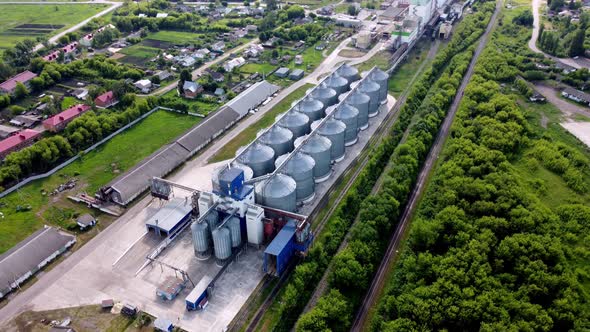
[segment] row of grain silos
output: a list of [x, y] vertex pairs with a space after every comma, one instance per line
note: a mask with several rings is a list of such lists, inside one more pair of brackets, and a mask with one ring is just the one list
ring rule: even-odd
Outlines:
[[253, 181], [261, 177], [256, 186], [256, 200], [258, 204], [287, 211], [295, 211], [299, 203], [308, 201], [314, 197], [315, 184], [324, 181], [330, 176], [332, 163], [338, 162], [345, 158], [346, 147], [356, 143], [359, 131], [368, 128], [368, 119], [378, 114], [380, 105], [386, 101], [388, 85], [388, 74], [375, 68], [361, 78], [356, 68], [344, 64], [315, 87], [309, 90], [304, 98], [294, 103], [289, 111], [277, 117], [276, 122], [269, 128], [260, 132], [256, 140], [245, 148], [239, 150], [236, 156], [235, 163], [249, 167], [252, 171]]

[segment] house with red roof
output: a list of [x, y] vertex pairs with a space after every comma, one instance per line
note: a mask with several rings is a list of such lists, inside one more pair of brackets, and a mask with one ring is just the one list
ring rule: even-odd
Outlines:
[[57, 60], [61, 52], [62, 53], [63, 52], [65, 58], [70, 58], [73, 54], [74, 56], [78, 46], [78, 42], [73, 42], [71, 43], [66, 45], [60, 48], [54, 50], [42, 58], [46, 61], [51, 62]]
[[64, 129], [67, 124], [82, 114], [91, 109], [91, 107], [87, 105], [81, 104], [77, 104], [43, 121], [43, 126], [49, 131], [54, 132], [58, 132]]
[[16, 75], [12, 77], [4, 82], [0, 84], [0, 91], [9, 94], [13, 94], [16, 87], [17, 82], [24, 84], [28, 88], [30, 88], [30, 82], [33, 78], [37, 77], [37, 74], [27, 70]]
[[113, 91], [109, 91], [107, 92], [102, 94], [96, 97], [94, 101], [95, 105], [99, 108], [107, 108], [112, 106], [118, 103], [117, 99], [114, 95]]
[[0, 160], [3, 160], [7, 155], [11, 153], [22, 149], [26, 147], [31, 145], [41, 137], [41, 133], [37, 131], [29, 129], [24, 129], [16, 134], [4, 139], [5, 140], [0, 141]]

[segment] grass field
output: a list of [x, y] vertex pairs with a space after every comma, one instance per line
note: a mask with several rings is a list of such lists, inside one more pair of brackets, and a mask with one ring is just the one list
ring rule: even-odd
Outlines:
[[189, 107], [189, 111], [206, 115], [214, 111], [219, 108], [221, 104], [216, 102], [211, 102], [211, 103], [198, 100], [192, 100], [180, 97], [177, 93], [177, 89], [173, 89], [162, 96], [173, 98], [181, 102]]
[[175, 31], [161, 30], [148, 36], [149, 39], [164, 41], [176, 44], [181, 44], [193, 42], [197, 41], [205, 36], [205, 35], [196, 33]]
[[297, 89], [267, 112], [262, 118], [240, 133], [220, 150], [211, 158], [210, 162], [216, 162], [226, 160], [233, 157], [238, 148], [247, 144], [256, 138], [256, 133], [261, 129], [268, 127], [273, 124], [277, 115], [287, 111], [290, 107], [292, 102], [303, 97], [309, 88], [314, 86], [311, 84], [305, 84], [305, 85]]
[[[49, 37], [85, 19], [94, 15], [107, 8], [109, 5], [101, 4], [32, 5], [1, 4], [0, 9], [2, 15], [0, 15], [0, 48], [8, 48], [13, 46], [17, 42], [26, 39], [34, 39], [40, 36]], [[36, 26], [19, 27], [24, 24]]]
[[[147, 118], [132, 128], [115, 137], [100, 147], [48, 178], [34, 182], [2, 199], [2, 205], [0, 209], [4, 216], [0, 221], [0, 254], [4, 252], [45, 224], [63, 225], [67, 220], [56, 220], [56, 214], [67, 215], [81, 211], [86, 211], [82, 205], [75, 205], [67, 200], [67, 195], [72, 195], [78, 192], [86, 192], [91, 194], [114, 178], [120, 173], [129, 169], [153, 152], [191, 127], [199, 121], [197, 117], [162, 111], [158, 111]], [[60, 184], [66, 182], [68, 178], [73, 176], [79, 180], [76, 188], [58, 195], [49, 197], [41, 192], [51, 192]], [[16, 205], [30, 205], [32, 210], [25, 212], [16, 212]]]

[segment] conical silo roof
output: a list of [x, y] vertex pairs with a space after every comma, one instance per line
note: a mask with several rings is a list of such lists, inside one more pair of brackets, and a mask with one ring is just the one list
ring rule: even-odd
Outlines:
[[297, 105], [293, 107], [293, 109], [306, 115], [309, 117], [310, 121], [314, 121], [323, 117], [325, 113], [324, 112], [325, 106], [323, 102], [319, 100], [311, 98], [305, 98], [304, 100], [300, 101]]
[[275, 152], [273, 149], [266, 145], [258, 143], [254, 143], [249, 147], [238, 157], [238, 161], [250, 167], [253, 171], [253, 176], [256, 177], [272, 172], [274, 169], [274, 164]]
[[359, 112], [357, 108], [345, 103], [340, 105], [334, 113], [334, 118], [343, 122], [346, 126], [345, 137], [345, 141], [346, 145], [350, 145], [354, 144], [357, 140], [358, 124], [358, 120]]
[[324, 108], [325, 107], [335, 104], [337, 101], [337, 93], [335, 89], [320, 86], [320, 87], [315, 88], [311, 94], [311, 97], [320, 101], [324, 104]]
[[349, 84], [361, 78], [360, 77], [358, 70], [354, 67], [351, 66], [347, 64], [343, 64], [337, 71], [338, 75], [339, 75], [348, 80]]
[[277, 125], [278, 125], [291, 131], [295, 138], [299, 137], [308, 133], [310, 129], [310, 121], [309, 117], [305, 114], [301, 112], [289, 111], [283, 116], [277, 116]]
[[278, 156], [284, 154], [293, 150], [293, 133], [289, 130], [277, 125], [273, 126], [262, 135], [259, 137], [259, 142], [267, 145], [272, 148], [275, 152], [275, 156]]
[[328, 178], [330, 172], [331, 152], [332, 144], [331, 140], [322, 136], [314, 134], [301, 146], [300, 151], [311, 156], [314, 160], [316, 164], [314, 168], [314, 177], [318, 183]]
[[261, 192], [262, 197], [265, 205], [274, 208], [293, 212], [296, 208], [296, 183], [294, 179], [287, 175], [281, 174], [276, 174], [263, 185]]
[[332, 74], [331, 76], [327, 78], [323, 81], [322, 86], [334, 89], [337, 93], [337, 94], [341, 94], [348, 90], [349, 81], [344, 78], [336, 74]]
[[359, 111], [358, 120], [358, 126], [360, 130], [364, 129], [368, 127], [368, 117], [370, 100], [369, 96], [360, 92], [356, 91], [349, 95], [345, 102], [346, 103], [355, 107]]
[[377, 83], [380, 87], [380, 101], [382, 101], [386, 100], [387, 96], [388, 83], [389, 75], [380, 69], [377, 68], [373, 70], [369, 76], [369, 78]]

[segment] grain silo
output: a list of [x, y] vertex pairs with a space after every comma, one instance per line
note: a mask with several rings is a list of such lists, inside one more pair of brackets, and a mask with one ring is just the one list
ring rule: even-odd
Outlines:
[[289, 130], [293, 133], [293, 137], [296, 138], [304, 135], [309, 133], [310, 129], [310, 121], [309, 117], [305, 114], [300, 112], [290, 111], [283, 116], [279, 115], [277, 118], [277, 125]]
[[320, 125], [320, 121], [312, 122], [312, 130], [319, 126], [320, 126], [317, 131], [318, 134], [327, 138], [332, 142], [331, 150], [331, 160], [335, 162], [341, 161], [344, 157], [345, 151], [345, 143], [344, 138], [345, 134], [346, 126], [342, 121], [331, 118]]
[[289, 130], [276, 125], [274, 125], [262, 135], [259, 137], [258, 141], [272, 148], [277, 156], [293, 151], [293, 133]]
[[[296, 152], [281, 168], [280, 172], [287, 174], [295, 180], [296, 184], [296, 198], [298, 202], [308, 200], [313, 197], [315, 188], [314, 181], [314, 171], [315, 163], [314, 159], [310, 156], [301, 152]], [[276, 167], [279, 167], [289, 155], [284, 155], [276, 159]]]
[[373, 117], [377, 115], [379, 111], [380, 101], [380, 86], [373, 81], [369, 79], [365, 79], [361, 84], [358, 91], [365, 94], [369, 96], [370, 100], [369, 105], [368, 117]]
[[332, 75], [325, 79], [322, 83], [322, 87], [326, 87], [334, 89], [338, 95], [339, 95], [347, 91], [348, 91], [349, 85], [349, 81], [344, 78], [336, 74], [332, 74]]
[[211, 231], [215, 229], [217, 227], [219, 219], [219, 214], [216, 210], [212, 210], [208, 212], [204, 218], [204, 220], [208, 225], [208, 229]]
[[227, 226], [230, 232], [231, 242], [231, 246], [234, 248], [240, 246], [242, 241], [240, 220], [238, 217], [232, 216], [227, 222]]
[[337, 93], [334, 89], [326, 87], [323, 87], [319, 86], [321, 87], [317, 87], [311, 92], [310, 96], [313, 98], [318, 100], [324, 104], [324, 108], [332, 105], [336, 103], [337, 101], [338, 94]]
[[195, 253], [196, 256], [202, 258], [207, 257], [209, 253], [209, 247], [210, 239], [209, 235], [210, 233], [208, 225], [209, 224], [205, 221], [199, 223], [195, 222], [192, 223], [191, 226], [192, 239]]
[[345, 103], [355, 107], [359, 111], [358, 120], [358, 126], [360, 130], [364, 130], [364, 129], [368, 128], [368, 117], [370, 98], [365, 94], [356, 91], [347, 96]]
[[276, 174], [268, 180], [263, 181], [260, 188], [260, 196], [262, 199], [263, 205], [273, 208], [291, 212], [294, 212], [296, 208], [296, 183], [294, 179], [289, 176], [282, 174]]
[[346, 125], [345, 136], [344, 138], [346, 146], [349, 146], [357, 142], [358, 126], [358, 121], [359, 111], [355, 107], [345, 103], [339, 106], [334, 113], [334, 118], [341, 121]]
[[306, 137], [302, 137], [295, 141], [295, 146], [303, 144], [303, 145], [299, 151], [309, 155], [315, 160], [314, 175], [314, 179], [316, 183], [318, 183], [326, 180], [330, 176], [331, 148], [332, 144], [330, 140], [322, 136], [317, 135], [313, 135], [303, 143], [303, 141]]
[[325, 111], [324, 113], [325, 105], [319, 100], [310, 98], [306, 98], [301, 101], [293, 107], [293, 110], [300, 112], [304, 114], [309, 118], [310, 122], [317, 120], [325, 116]]
[[347, 64], [343, 64], [336, 72], [336, 73], [347, 80], [349, 84], [360, 79], [360, 76], [358, 70], [354, 67], [351, 66]]
[[232, 252], [231, 247], [231, 238], [229, 229], [225, 227], [223, 227], [213, 230], [212, 235], [214, 246], [215, 257], [217, 258], [219, 263], [222, 263], [230, 257]]
[[386, 102], [387, 98], [388, 90], [388, 83], [389, 75], [380, 69], [376, 68], [375, 68], [368, 77], [380, 86], [379, 100], [382, 103]]
[[269, 173], [274, 170], [274, 165], [275, 153], [273, 149], [268, 146], [258, 143], [254, 143], [241, 153], [238, 150], [238, 161], [241, 163], [246, 165], [252, 169], [254, 177], [258, 177]]

